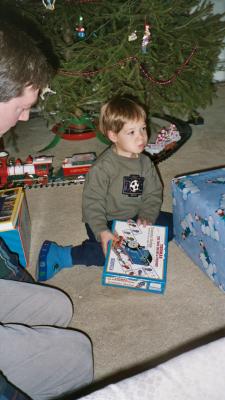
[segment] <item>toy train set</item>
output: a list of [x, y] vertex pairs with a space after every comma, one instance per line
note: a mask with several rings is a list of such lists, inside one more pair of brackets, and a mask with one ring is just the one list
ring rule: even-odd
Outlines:
[[75, 154], [63, 160], [61, 167], [56, 173], [54, 173], [53, 160], [53, 156], [40, 156], [34, 157], [28, 156], [24, 163], [19, 159], [10, 159], [8, 153], [3, 150], [0, 154], [0, 189], [11, 188], [20, 186], [26, 188], [32, 189], [30, 188], [62, 186], [81, 183], [85, 182], [85, 175], [96, 159], [96, 155], [95, 152]]

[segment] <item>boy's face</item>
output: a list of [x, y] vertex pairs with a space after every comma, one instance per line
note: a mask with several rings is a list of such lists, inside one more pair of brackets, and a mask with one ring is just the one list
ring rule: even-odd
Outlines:
[[0, 137], [12, 127], [15, 126], [18, 121], [27, 121], [29, 118], [30, 109], [37, 101], [39, 90], [29, 86], [25, 88], [23, 93], [21, 96], [13, 98], [6, 102], [0, 102]]
[[136, 120], [125, 123], [121, 131], [117, 134], [111, 131], [108, 134], [109, 139], [114, 143], [118, 154], [130, 158], [135, 157], [139, 154], [143, 152], [148, 140], [147, 132], [145, 120], [141, 119], [140, 120]]

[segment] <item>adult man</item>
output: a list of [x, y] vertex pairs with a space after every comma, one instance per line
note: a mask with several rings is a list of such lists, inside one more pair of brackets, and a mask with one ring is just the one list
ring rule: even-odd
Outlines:
[[[56, 289], [35, 284], [29, 274], [18, 265], [18, 258], [10, 253], [4, 242], [0, 239], [0, 372], [0, 397], [5, 399], [12, 398], [13, 387], [9, 388], [10, 382], [34, 400], [56, 398], [60, 395], [74, 391], [91, 382], [93, 373], [92, 346], [87, 336], [78, 331], [66, 329], [73, 314], [73, 309], [70, 299], [63, 293]], [[40, 91], [46, 87], [51, 75], [51, 70], [45, 58], [29, 36], [11, 26], [8, 28], [1, 25], [0, 32], [0, 137], [20, 120], [28, 120], [31, 107], [36, 103]], [[15, 398], [21, 399], [29, 398], [15, 391]]]

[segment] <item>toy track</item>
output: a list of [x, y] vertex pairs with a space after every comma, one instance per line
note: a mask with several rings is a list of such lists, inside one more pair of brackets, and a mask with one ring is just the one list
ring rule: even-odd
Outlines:
[[23, 183], [19, 181], [15, 181], [13, 186], [12, 187], [22, 186], [25, 189], [47, 188], [52, 187], [57, 187], [71, 185], [83, 184], [85, 180], [85, 177], [83, 176], [79, 176], [79, 177], [64, 179], [58, 180], [60, 179], [54, 180], [54, 179], [49, 181], [46, 183], [32, 182], [32, 184], [29, 184]]
[[31, 185], [24, 184], [24, 189], [42, 188], [53, 187], [58, 187], [62, 186], [71, 185], [83, 184], [85, 180], [85, 179], [83, 176], [82, 178], [66, 179], [68, 180], [58, 181], [51, 181], [45, 184], [39, 183], [35, 183]]

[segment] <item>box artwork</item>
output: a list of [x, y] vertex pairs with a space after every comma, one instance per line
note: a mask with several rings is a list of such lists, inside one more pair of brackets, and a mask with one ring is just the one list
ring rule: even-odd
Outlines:
[[225, 168], [218, 168], [211, 170], [198, 172], [193, 174], [177, 177], [172, 180], [173, 210], [173, 214], [175, 241], [200, 268], [221, 290], [225, 291], [225, 269], [224, 265], [225, 249]]
[[103, 271], [102, 281], [103, 285], [122, 287], [150, 292], [163, 293], [165, 288], [166, 282], [167, 254], [168, 243], [167, 236], [167, 228], [161, 226], [149, 225], [145, 227], [142, 225], [138, 225], [133, 221], [117, 221], [113, 222], [113, 230], [120, 239], [110, 243]]
[[11, 229], [4, 231], [0, 231], [0, 236], [4, 241], [8, 247], [11, 251], [18, 254], [20, 264], [24, 268], [28, 266], [29, 262], [30, 243], [31, 237], [31, 222], [27, 202], [25, 194], [24, 194], [15, 226]]
[[11, 229], [13, 229], [16, 224], [18, 215], [19, 213], [24, 194], [23, 188], [19, 187], [15, 188], [2, 190], [0, 192], [0, 231], [5, 231]]

